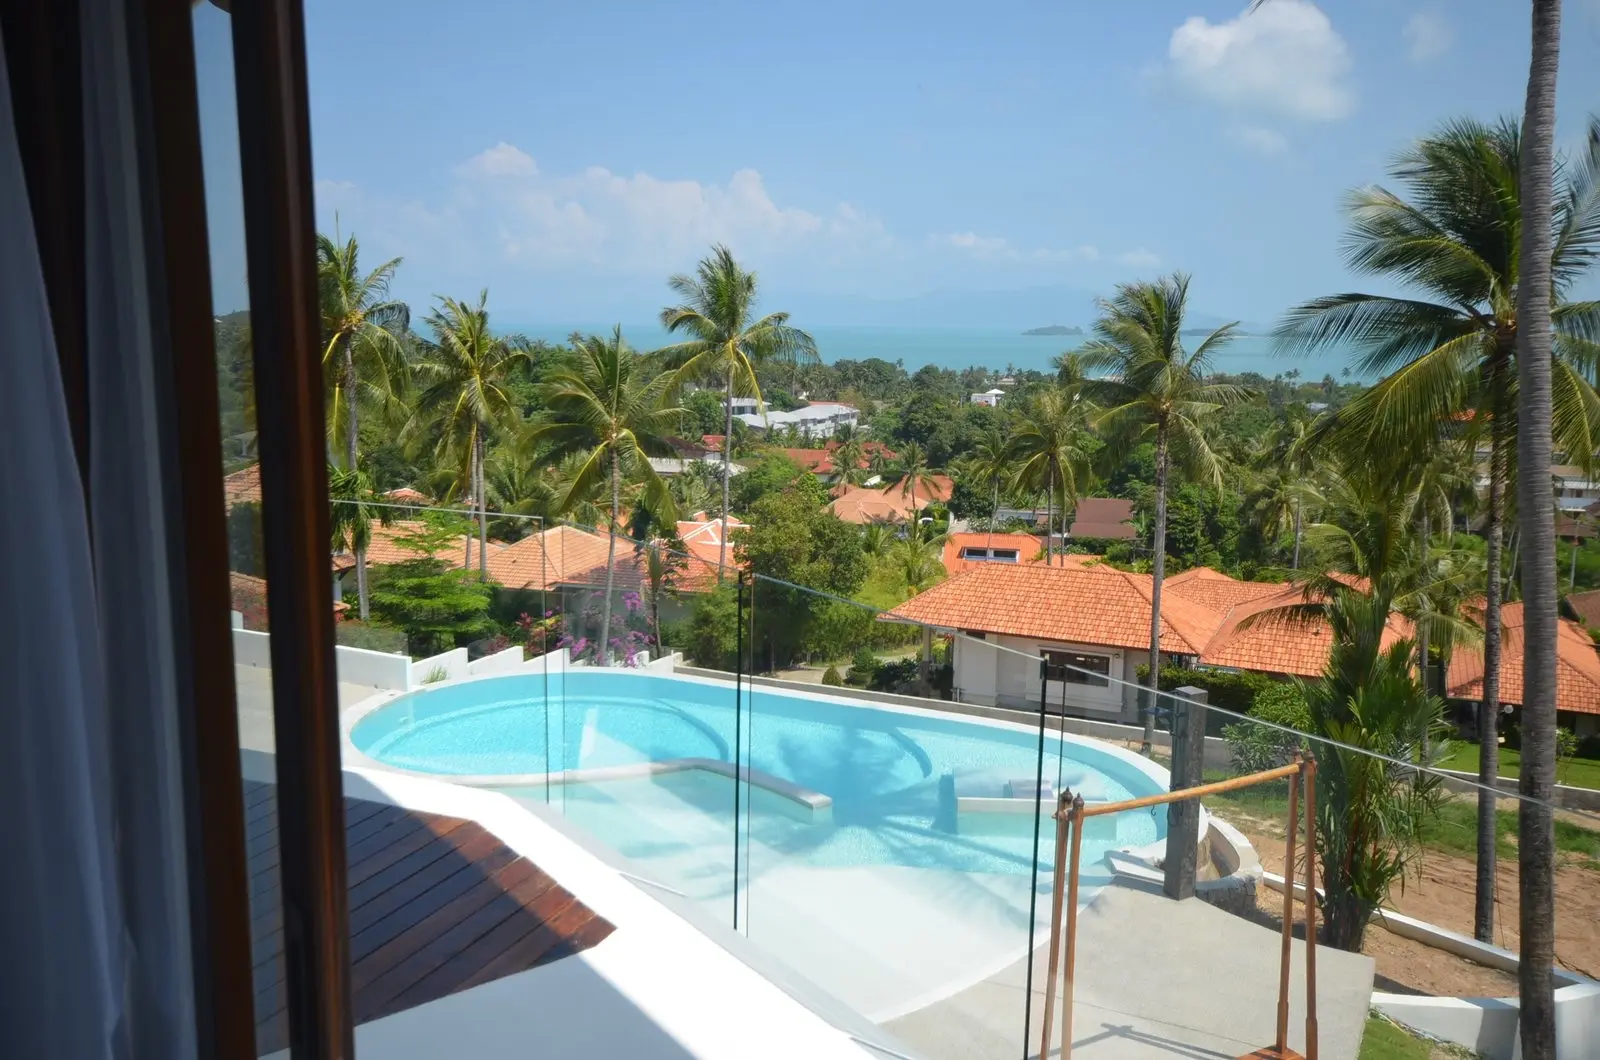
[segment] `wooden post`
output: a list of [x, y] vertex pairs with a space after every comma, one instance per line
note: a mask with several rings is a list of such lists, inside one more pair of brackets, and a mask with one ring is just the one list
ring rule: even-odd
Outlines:
[[[1172, 757], [1170, 775], [1170, 791], [1175, 792], [1202, 784], [1207, 691], [1198, 687], [1186, 686], [1175, 691], [1177, 697], [1172, 714]], [[1168, 803], [1168, 825], [1163, 870], [1163, 891], [1170, 898], [1182, 900], [1193, 896], [1197, 877], [1200, 809], [1198, 798], [1188, 798]]]
[[1048, 1057], [1053, 1020], [1054, 999], [1056, 995], [1059, 961], [1063, 898], [1066, 876], [1066, 853], [1067, 833], [1070, 826], [1070, 807], [1073, 800], [1069, 791], [1063, 790], [1058, 797], [1058, 805], [1053, 817], [1056, 823], [1056, 832], [1049, 956], [1039, 1058]]
[[1287, 1033], [1288, 1029], [1292, 939], [1296, 841], [1299, 824], [1298, 798], [1301, 776], [1295, 775], [1289, 779], [1287, 830], [1284, 867], [1285, 888], [1282, 919], [1280, 973], [1275, 1046], [1280, 1055], [1288, 1052]]
[[1306, 1060], [1318, 1060], [1318, 1036], [1316, 988], [1316, 937], [1317, 933], [1316, 872], [1316, 804], [1315, 786], [1317, 765], [1314, 755], [1306, 754], [1303, 764], [1305, 792], [1304, 805], [1307, 840], [1305, 882], [1307, 893], [1305, 902], [1306, 914]]
[[1067, 904], [1067, 937], [1065, 959], [1065, 977], [1062, 1024], [1062, 1045], [1060, 1053], [1062, 1060], [1070, 1060], [1072, 1049], [1073, 1009], [1077, 915], [1084, 803], [1081, 795], [1076, 795], [1073, 800], [1070, 818], [1071, 824], [1071, 846]]

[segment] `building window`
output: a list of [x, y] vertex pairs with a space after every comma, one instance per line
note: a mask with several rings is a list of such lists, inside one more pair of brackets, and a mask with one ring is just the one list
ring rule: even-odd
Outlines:
[[1040, 653], [1046, 661], [1046, 680], [1096, 687], [1110, 687], [1111, 657], [1101, 655], [1062, 651], [1047, 650]]
[[964, 547], [961, 552], [961, 558], [965, 560], [980, 561], [994, 561], [1014, 563], [1018, 562], [1019, 551], [1015, 549], [989, 549], [981, 547]]

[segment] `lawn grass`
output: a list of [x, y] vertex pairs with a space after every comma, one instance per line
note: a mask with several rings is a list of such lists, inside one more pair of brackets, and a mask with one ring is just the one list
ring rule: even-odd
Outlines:
[[[1435, 815], [1423, 825], [1421, 839], [1425, 848], [1470, 859], [1476, 856], [1477, 844], [1477, 810], [1475, 797], [1446, 798]], [[1269, 783], [1205, 798], [1204, 803], [1225, 812], [1231, 808], [1252, 818], [1282, 826], [1287, 813], [1287, 785], [1280, 783]], [[1594, 868], [1600, 868], [1600, 830], [1585, 827], [1559, 818], [1555, 823], [1556, 851], [1585, 856]], [[1516, 857], [1517, 814], [1514, 810], [1497, 810], [1496, 849], [1500, 857]], [[1206, 781], [1225, 779], [1226, 773], [1207, 772]]]
[[1397, 1025], [1377, 1015], [1368, 1015], [1357, 1060], [1428, 1060], [1432, 1052], [1431, 1043], [1415, 1037]]
[[[1592, 789], [1600, 789], [1600, 759], [1572, 758], [1557, 763], [1557, 782], [1561, 784]], [[1461, 741], [1452, 742], [1449, 755], [1438, 763], [1441, 768], [1461, 771], [1476, 774], [1479, 768], [1479, 744]], [[1507, 778], [1518, 778], [1520, 770], [1520, 751], [1502, 746], [1499, 753], [1499, 776]]]

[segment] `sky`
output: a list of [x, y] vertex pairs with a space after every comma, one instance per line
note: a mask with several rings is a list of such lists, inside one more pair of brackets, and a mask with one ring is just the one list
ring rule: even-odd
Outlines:
[[[1239, 0], [973, 4], [969, 1], [583, 2], [305, 0], [318, 227], [360, 237], [364, 266], [403, 256], [393, 293], [421, 307], [438, 293], [470, 298], [487, 286], [493, 319], [522, 326], [545, 322], [649, 321], [669, 296], [664, 282], [722, 241], [760, 275], [765, 305], [837, 325], [870, 300], [1054, 286], [1094, 292], [1179, 269], [1192, 274], [1191, 306], [1220, 315], [1270, 321], [1292, 302], [1339, 290], [1386, 288], [1342, 265], [1343, 193], [1382, 179], [1393, 154], [1449, 117], [1520, 117], [1528, 67], [1528, 5], [1508, 0], [1272, 0], [1248, 16]], [[1600, 107], [1600, 0], [1567, 0], [1557, 136], [1568, 149], [1581, 144], [1587, 115]], [[227, 154], [227, 48], [220, 17], [203, 4], [196, 12], [208, 168]], [[226, 243], [235, 207], [210, 174], [214, 242]], [[217, 305], [243, 299], [241, 278], [219, 270]], [[1028, 327], [1049, 321], [986, 320], [978, 298], [967, 324]]]

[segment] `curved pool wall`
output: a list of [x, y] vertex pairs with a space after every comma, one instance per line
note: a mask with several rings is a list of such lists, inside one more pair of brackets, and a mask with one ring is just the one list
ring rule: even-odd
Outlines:
[[[1049, 732], [1040, 769], [1038, 730], [1028, 726], [761, 686], [621, 669], [578, 669], [472, 679], [429, 687], [352, 713], [346, 717], [348, 757], [387, 768], [496, 789], [552, 806], [589, 834], [630, 860], [638, 874], [689, 897], [870, 1018], [881, 1019], [918, 1008], [1014, 963], [1046, 940], [1055, 837], [1047, 798], [1035, 841], [1036, 780], [1104, 802], [1165, 791], [1169, 777], [1163, 768], [1113, 744]], [[1092, 818], [1083, 838], [1082, 902], [1111, 876], [1102, 859], [1107, 850], [1149, 848], [1166, 834], [1165, 808]]]
[[[537, 798], [571, 798], [577, 784], [555, 780], [566, 792], [545, 792], [547, 774], [575, 773], [620, 781], [631, 766], [685, 760], [733, 764], [736, 737], [740, 769], [828, 797], [834, 827], [869, 827], [889, 823], [927, 831], [930, 839], [959, 832], [999, 856], [996, 864], [970, 867], [977, 870], [1032, 870], [1014, 821], [995, 820], [1024, 801], [1031, 840], [1033, 782], [1042, 774], [1051, 792], [1067, 786], [1091, 801], [1112, 801], [1166, 790], [1166, 771], [1109, 743], [1047, 733], [1041, 774], [1037, 730], [1017, 725], [748, 685], [737, 690], [728, 682], [616, 669], [577, 670], [459, 681], [403, 695], [356, 719], [349, 736], [355, 750], [386, 767], [499, 787]], [[1119, 813], [1086, 835], [1085, 863], [1096, 861], [1107, 849], [1145, 846], [1165, 837], [1165, 813]], [[972, 861], [973, 842], [962, 842], [957, 860]], [[731, 771], [724, 771], [721, 781], [732, 801]], [[778, 802], [756, 796], [755, 812]], [[962, 818], [951, 827], [951, 795]], [[1053, 845], [1040, 843], [1047, 865]]]

